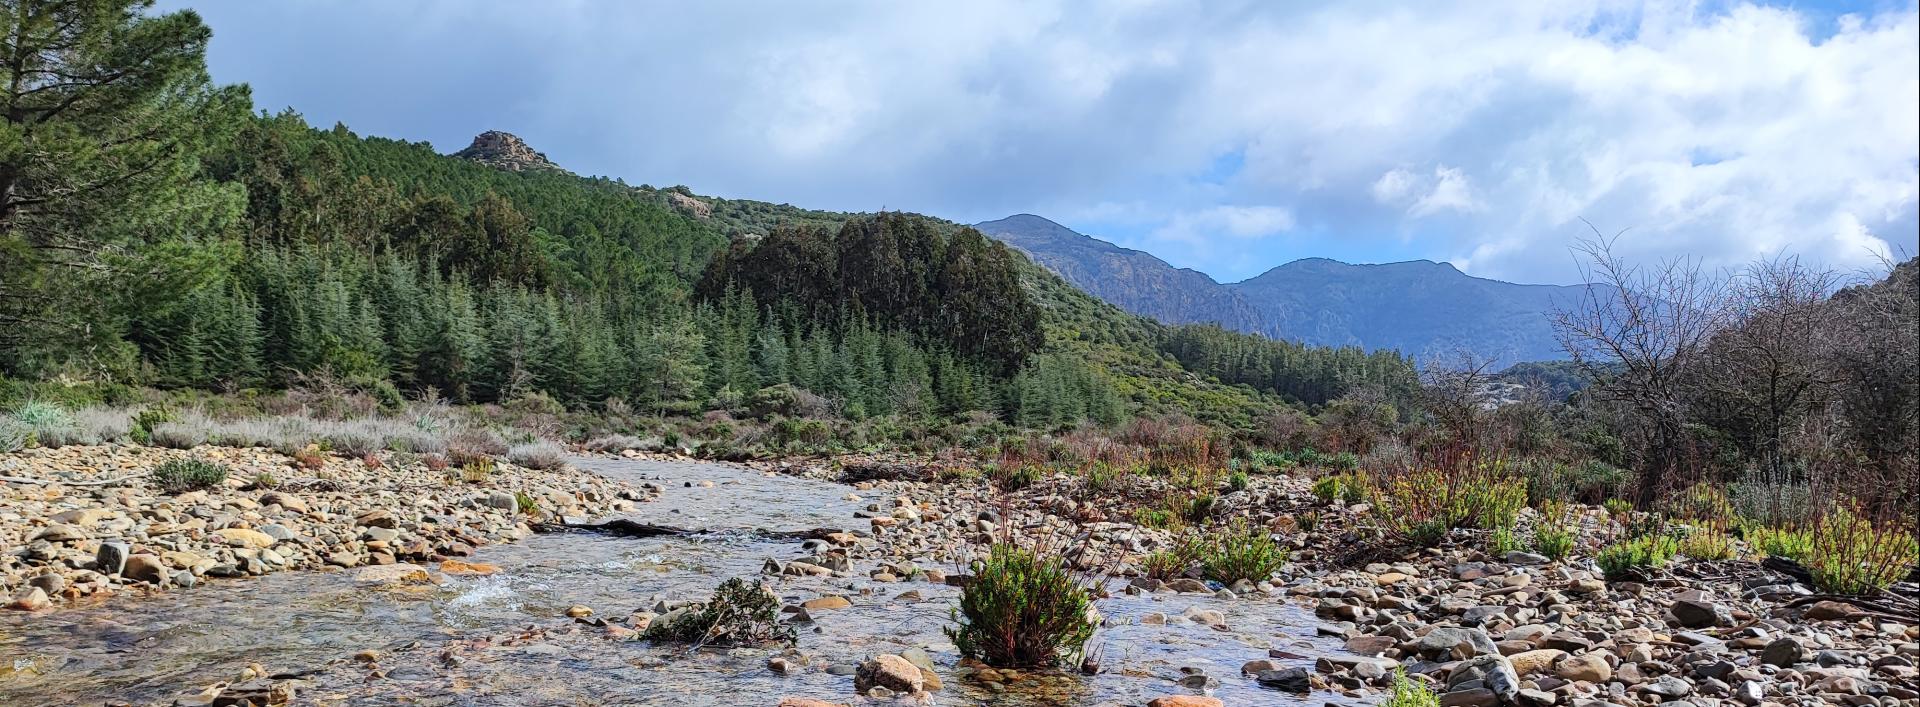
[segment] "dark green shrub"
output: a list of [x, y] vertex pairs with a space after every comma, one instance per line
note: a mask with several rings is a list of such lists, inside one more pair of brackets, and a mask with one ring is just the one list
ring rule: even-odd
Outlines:
[[1142, 572], [1147, 577], [1164, 581], [1173, 579], [1184, 575], [1204, 558], [1206, 550], [1195, 537], [1189, 537], [1176, 542], [1172, 548], [1151, 553], [1142, 560]]
[[731, 577], [718, 586], [713, 598], [704, 604], [671, 612], [656, 619], [639, 637], [647, 640], [722, 646], [745, 646], [795, 642], [796, 636], [792, 626], [780, 622], [781, 602], [764, 584]]
[[1312, 493], [1323, 502], [1331, 503], [1340, 495], [1341, 485], [1341, 477], [1333, 476], [1327, 476], [1316, 480], [1312, 486]]
[[130, 438], [135, 442], [142, 445], [148, 445], [152, 443], [152, 433], [154, 428], [162, 423], [173, 422], [177, 420], [177, 416], [170, 408], [163, 406], [156, 406], [142, 409], [133, 418], [133, 422], [129, 434]]
[[1098, 625], [1087, 589], [1060, 558], [1011, 545], [996, 544], [985, 559], [974, 562], [971, 568], [972, 579], [962, 589], [959, 607], [952, 612], [955, 625], [943, 630], [963, 655], [997, 667], [1047, 667], [1063, 662], [1076, 662]]
[[1031, 486], [1041, 478], [1043, 471], [1038, 465], [1020, 463], [988, 465], [987, 476], [1002, 489], [1008, 491], [1018, 491]]
[[1289, 552], [1277, 545], [1268, 530], [1240, 522], [1219, 535], [1218, 544], [1209, 550], [1203, 562], [1203, 572], [1207, 578], [1229, 585], [1241, 579], [1257, 582], [1267, 579], [1288, 560]]
[[1250, 482], [1248, 475], [1242, 471], [1236, 471], [1229, 476], [1227, 483], [1228, 489], [1232, 492], [1238, 492], [1246, 490]]
[[1200, 494], [1189, 499], [1181, 512], [1183, 519], [1190, 523], [1200, 524], [1205, 522], [1211, 515], [1216, 502], [1216, 497], [1211, 494]]
[[229, 472], [226, 466], [198, 458], [168, 460], [156, 467], [151, 474], [152, 479], [166, 493], [176, 494], [190, 491], [211, 488], [225, 482]]

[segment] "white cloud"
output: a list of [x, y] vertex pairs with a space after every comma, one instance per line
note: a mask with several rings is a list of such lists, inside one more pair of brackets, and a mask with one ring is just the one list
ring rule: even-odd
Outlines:
[[1426, 216], [1444, 211], [1469, 212], [1481, 210], [1484, 206], [1475, 198], [1470, 180], [1461, 169], [1441, 165], [1435, 168], [1431, 176], [1417, 175], [1403, 168], [1389, 170], [1374, 181], [1369, 190], [1376, 202], [1404, 209], [1407, 215], [1414, 217]]
[[[969, 221], [1017, 212], [1123, 214], [1138, 235], [1182, 244], [1223, 240], [1232, 248], [1185, 248], [1158, 254], [1185, 266], [1258, 260], [1266, 249], [1388, 246], [1417, 231], [1423, 256], [1469, 263], [1474, 273], [1530, 280], [1571, 278], [1565, 245], [1592, 221], [1606, 231], [1632, 227], [1622, 245], [1630, 256], [1697, 255], [1716, 266], [1790, 250], [1843, 267], [1868, 263], [1874, 250], [1915, 250], [1920, 236], [1920, 11], [1912, 1], [1829, 22], [1789, 7], [1666, 0], [1555, 0], [1517, 3], [1323, 4], [1141, 0], [1126, 3], [993, 0], [962, 4], [869, 2], [835, 12], [809, 5], [718, 2], [676, 6], [606, 3], [500, 5], [476, 14], [465, 4], [207, 4], [217, 79], [251, 82], [264, 107], [293, 104], [315, 117], [454, 148], [483, 128], [512, 129], [575, 170], [822, 208], [906, 208]], [[1196, 180], [1224, 155], [1235, 155], [1236, 174]]]
[[1242, 240], [1262, 239], [1294, 228], [1294, 217], [1288, 209], [1275, 206], [1217, 206], [1195, 211], [1176, 214], [1152, 234], [1158, 240], [1189, 244], [1205, 244], [1217, 236], [1225, 236]]

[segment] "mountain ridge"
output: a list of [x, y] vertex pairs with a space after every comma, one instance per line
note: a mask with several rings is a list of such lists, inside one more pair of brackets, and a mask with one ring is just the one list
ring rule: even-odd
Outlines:
[[1195, 270], [1175, 267], [1156, 256], [1079, 233], [1038, 215], [1020, 214], [974, 225], [984, 233], [1008, 243], [1070, 282], [1126, 310], [1171, 324], [1216, 323], [1229, 329], [1322, 346], [1358, 346], [1368, 350], [1395, 349], [1424, 361], [1452, 358], [1463, 352], [1506, 366], [1517, 362], [1565, 359], [1547, 315], [1555, 305], [1563, 306], [1584, 293], [1584, 287], [1509, 282], [1471, 276], [1447, 262], [1422, 259], [1384, 263], [1349, 263], [1325, 257], [1307, 257], [1283, 263], [1245, 280], [1225, 284]]

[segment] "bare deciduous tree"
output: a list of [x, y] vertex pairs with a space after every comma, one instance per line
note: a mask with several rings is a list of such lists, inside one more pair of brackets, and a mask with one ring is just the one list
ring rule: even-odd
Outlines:
[[1649, 267], [1632, 265], [1613, 251], [1619, 236], [1603, 237], [1596, 229], [1593, 238], [1579, 240], [1573, 250], [1582, 257], [1581, 274], [1588, 285], [1578, 302], [1554, 310], [1550, 316], [1559, 341], [1582, 372], [1592, 381], [1592, 396], [1621, 404], [1635, 412], [1644, 454], [1636, 500], [1645, 505], [1674, 480], [1687, 463], [1685, 376], [1726, 320], [1724, 281], [1703, 272], [1697, 259], [1682, 258], [1666, 260]]

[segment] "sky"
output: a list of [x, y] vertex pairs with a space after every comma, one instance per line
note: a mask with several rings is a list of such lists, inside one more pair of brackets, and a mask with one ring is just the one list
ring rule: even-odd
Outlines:
[[1302, 3], [1174, 0], [902, 2], [660, 2], [453, 0], [163, 0], [158, 11], [193, 7], [215, 31], [208, 59], [216, 82], [250, 84], [258, 109], [296, 109], [314, 125], [421, 142], [452, 153], [489, 128], [513, 132], [569, 170], [659, 186], [686, 184], [697, 193], [846, 211], [911, 210], [969, 223], [1026, 212], [1233, 282], [1302, 256], [1352, 261], [1447, 260], [1469, 274], [1521, 282], [1570, 283], [1580, 279], [1569, 245], [1598, 231], [1634, 260], [1692, 257], [1711, 269], [1787, 254], [1850, 272], [1920, 252], [1920, 12], [1913, 0], [1809, 3], [1559, 1]]

